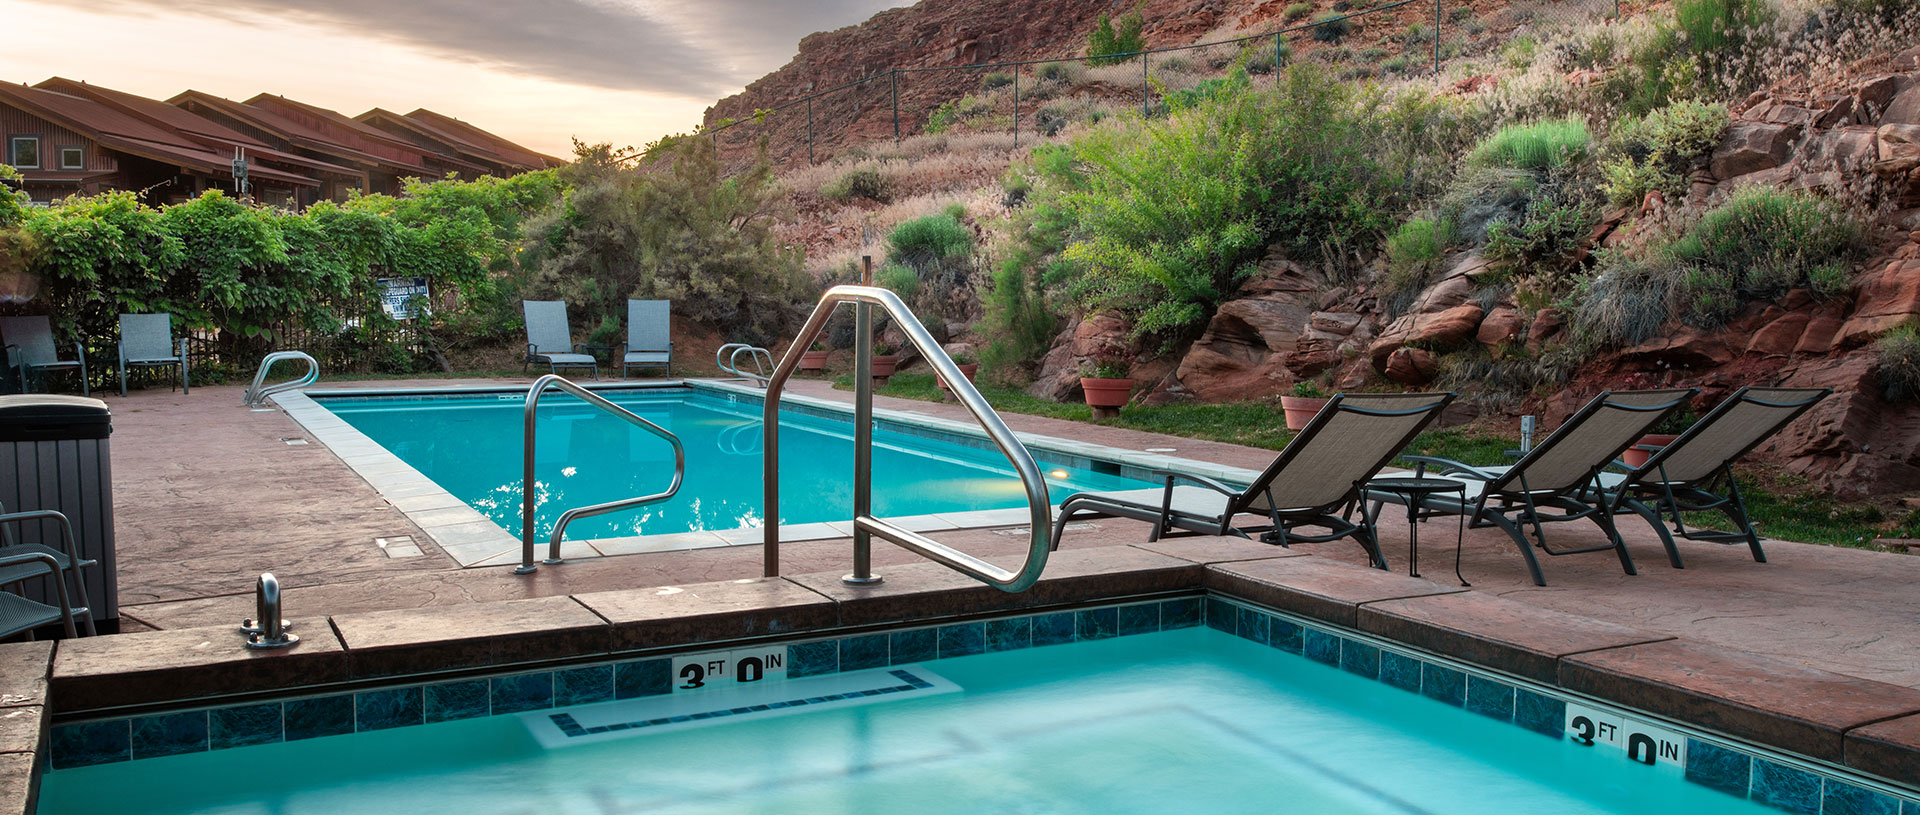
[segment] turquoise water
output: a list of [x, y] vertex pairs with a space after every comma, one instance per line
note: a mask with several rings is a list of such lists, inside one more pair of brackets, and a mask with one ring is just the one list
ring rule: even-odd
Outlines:
[[991, 813], [1233, 813], [1310, 815], [1684, 812], [1690, 815], [1732, 815], [1773, 811], [1574, 744], [1548, 738], [1205, 628], [924, 662], [964, 692], [642, 735], [548, 751], [538, 746], [515, 716], [504, 716], [52, 772], [45, 775], [39, 812], [257, 815], [492, 815], [664, 813], [854, 813], [932, 815]]
[[[686, 476], [679, 496], [663, 503], [574, 522], [568, 528], [569, 538], [584, 539], [762, 526], [761, 418], [758, 405], [741, 405], [683, 388], [602, 392], [607, 398], [676, 434], [685, 449]], [[429, 399], [319, 400], [332, 412], [517, 537], [521, 530], [524, 395], [484, 395]], [[566, 509], [660, 492], [671, 481], [672, 453], [665, 441], [561, 392], [542, 399], [536, 436], [537, 530], [542, 539]], [[875, 433], [873, 502], [876, 516], [893, 517], [1025, 506], [1025, 494], [1016, 475], [1000, 454], [889, 431], [883, 422]], [[783, 524], [848, 520], [852, 505], [852, 423], [788, 412], [782, 414], [781, 509]], [[1054, 502], [1082, 489], [1132, 489], [1152, 485], [1120, 476], [1043, 464]]]

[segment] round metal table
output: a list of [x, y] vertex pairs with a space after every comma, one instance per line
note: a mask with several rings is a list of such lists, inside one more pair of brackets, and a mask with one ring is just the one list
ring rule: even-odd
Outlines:
[[1459, 480], [1415, 477], [1387, 477], [1366, 482], [1365, 490], [1369, 492], [1389, 493], [1403, 497], [1407, 508], [1410, 550], [1409, 575], [1418, 578], [1418, 535], [1419, 521], [1425, 518], [1448, 514], [1455, 514], [1459, 519], [1459, 527], [1457, 531], [1455, 572], [1464, 587], [1470, 585], [1460, 573], [1460, 552], [1464, 537], [1465, 519], [1464, 513], [1445, 513], [1421, 509], [1421, 504], [1428, 496], [1451, 493], [1457, 494], [1464, 503], [1466, 484]]

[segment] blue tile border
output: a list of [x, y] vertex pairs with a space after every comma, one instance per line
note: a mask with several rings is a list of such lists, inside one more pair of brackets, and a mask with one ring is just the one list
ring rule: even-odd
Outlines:
[[[788, 677], [795, 678], [1205, 626], [1555, 739], [1563, 739], [1568, 698], [1422, 656], [1392, 644], [1210, 594], [785, 643]], [[59, 769], [604, 702], [673, 692], [672, 656], [408, 686], [56, 726], [49, 744], [50, 766]], [[1688, 737], [1686, 781], [1786, 811], [1824, 815], [1920, 815], [1920, 801], [1891, 795], [1828, 773], [1791, 766], [1724, 744]]]

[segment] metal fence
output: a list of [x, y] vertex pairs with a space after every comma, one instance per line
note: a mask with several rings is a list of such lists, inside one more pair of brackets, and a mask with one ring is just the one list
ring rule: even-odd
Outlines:
[[[895, 67], [863, 76], [698, 131], [727, 156], [747, 156], [763, 136], [782, 135], [772, 157], [778, 164], [817, 163], [852, 149], [891, 142], [938, 128], [941, 107], [966, 101], [973, 110], [948, 109], [967, 121], [993, 126], [973, 129], [1010, 133], [1014, 145], [1051, 134], [1059, 119], [1046, 116], [1045, 103], [1058, 93], [1046, 77], [1050, 66], [1074, 66], [1101, 71], [1100, 89], [1108, 95], [1125, 94], [1145, 115], [1154, 115], [1162, 96], [1193, 80], [1192, 61], [1202, 59], [1216, 70], [1239, 59], [1254, 74], [1265, 74], [1264, 66], [1283, 64], [1300, 51], [1348, 80], [1427, 75], [1443, 80], [1447, 60], [1509, 50], [1514, 61], [1530, 57], [1547, 31], [1622, 15], [1621, 0], [1521, 0], [1485, 17], [1460, 0], [1400, 0], [1362, 8], [1372, 0], [1340, 0], [1337, 14], [1293, 23], [1272, 31], [1215, 41], [1114, 54], [984, 62], [958, 66]], [[982, 94], [953, 97], [951, 86], [931, 95], [915, 95], [916, 85], [956, 72], [981, 76]], [[1115, 67], [1137, 68], [1137, 74], [1122, 86]]]

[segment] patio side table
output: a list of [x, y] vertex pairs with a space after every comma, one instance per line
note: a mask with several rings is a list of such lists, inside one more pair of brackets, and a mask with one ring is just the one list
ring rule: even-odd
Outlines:
[[[1421, 502], [1431, 495], [1455, 493], [1464, 501], [1466, 484], [1452, 479], [1412, 477], [1387, 477], [1367, 482], [1364, 489], [1368, 493], [1388, 493], [1404, 497], [1407, 510], [1410, 551], [1409, 576], [1420, 577], [1418, 569], [1418, 529], [1420, 520], [1442, 514], [1420, 509]], [[1463, 586], [1469, 585], [1460, 574], [1460, 552], [1464, 537], [1465, 514], [1458, 514], [1459, 526], [1456, 537], [1456, 556], [1455, 571]]]

